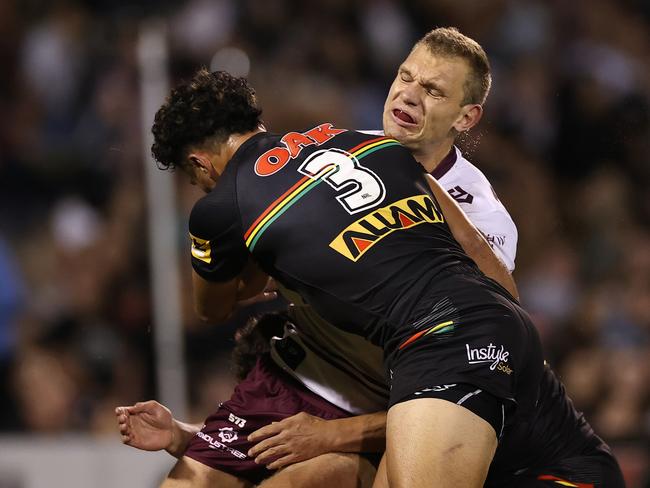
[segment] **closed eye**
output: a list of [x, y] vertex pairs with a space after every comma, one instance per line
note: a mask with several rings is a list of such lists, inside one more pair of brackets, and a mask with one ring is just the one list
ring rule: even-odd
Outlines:
[[411, 74], [406, 71], [402, 70], [400, 70], [399, 75], [400, 79], [405, 82], [409, 82], [413, 81], [413, 76], [412, 78]]

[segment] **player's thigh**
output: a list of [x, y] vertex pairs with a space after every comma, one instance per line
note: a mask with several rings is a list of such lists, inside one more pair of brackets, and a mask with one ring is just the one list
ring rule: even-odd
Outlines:
[[182, 457], [176, 464], [162, 483], [160, 488], [253, 488], [252, 484], [225, 472], [216, 470], [205, 465], [188, 457]]
[[441, 488], [462, 486], [467, 488], [482, 487], [497, 444], [495, 431], [489, 423], [466, 408], [446, 400], [435, 398], [421, 398], [395, 404], [388, 410], [387, 425], [387, 442], [386, 455], [388, 480], [391, 488], [414, 488], [435, 486]]
[[279, 471], [258, 486], [262, 488], [371, 488], [376, 470], [374, 465], [366, 458], [357, 454], [345, 453], [327, 453], [305, 461], [291, 465]]

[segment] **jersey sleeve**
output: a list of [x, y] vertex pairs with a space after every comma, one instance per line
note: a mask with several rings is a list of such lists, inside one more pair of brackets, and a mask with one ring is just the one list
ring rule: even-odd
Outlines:
[[440, 183], [456, 201], [474, 225], [481, 231], [492, 248], [511, 273], [515, 268], [515, 262], [518, 234], [516, 226], [514, 222], [504, 206], [500, 201], [486, 177], [474, 166], [466, 160], [458, 163], [455, 169], [439, 179]]
[[503, 206], [483, 211], [477, 211], [469, 205], [460, 204], [461, 207], [472, 222], [482, 233], [493, 250], [505, 265], [511, 273], [515, 268], [516, 249], [518, 236], [517, 229], [512, 219]]
[[221, 196], [213, 192], [200, 200], [195, 204], [190, 215], [189, 226], [191, 245], [191, 259], [193, 269], [203, 278], [209, 281], [223, 282], [233, 279], [243, 270], [248, 260], [249, 254], [243, 240], [239, 216], [236, 206], [229, 200], [228, 195]]

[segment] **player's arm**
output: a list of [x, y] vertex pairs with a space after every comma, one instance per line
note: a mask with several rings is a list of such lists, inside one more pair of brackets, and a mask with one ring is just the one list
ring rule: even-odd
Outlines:
[[195, 311], [202, 320], [213, 323], [219, 323], [227, 321], [233, 314], [238, 307], [238, 303], [252, 298], [263, 293], [270, 278], [250, 259], [241, 274], [232, 279], [222, 282], [205, 280], [195, 269], [193, 273], [193, 283]]
[[268, 278], [255, 264], [242, 238], [243, 234], [235, 205], [228, 194], [221, 194], [217, 192], [204, 197], [195, 204], [190, 215], [189, 227], [191, 243], [191, 259], [193, 270], [193, 292], [195, 309], [200, 318], [206, 321], [220, 323], [230, 318], [236, 309], [238, 301], [249, 299], [264, 291]]
[[248, 440], [256, 443], [249, 451], [249, 456], [255, 458], [255, 462], [266, 465], [271, 469], [277, 469], [330, 452], [382, 452], [385, 447], [386, 411], [340, 419], [326, 420], [307, 414], [303, 412], [266, 426], [249, 435]]
[[432, 176], [426, 175], [430, 188], [441, 207], [453, 236], [459, 243], [467, 255], [474, 260], [477, 265], [485, 275], [493, 279], [510, 292], [512, 296], [518, 299], [519, 297], [515, 282], [506, 266], [496, 255], [483, 235], [472, 223], [456, 202], [440, 185]]
[[169, 409], [154, 400], [145, 402], [140, 402], [130, 406], [117, 407], [115, 411], [119, 430], [124, 444], [141, 450], [156, 451], [164, 449], [170, 454], [177, 458], [181, 457], [185, 451], [191, 438], [201, 429], [201, 425], [185, 423], [174, 419]]

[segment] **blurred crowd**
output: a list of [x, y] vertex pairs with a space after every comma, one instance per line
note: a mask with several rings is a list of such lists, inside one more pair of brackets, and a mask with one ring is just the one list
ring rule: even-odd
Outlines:
[[[470, 159], [485, 172], [520, 229], [516, 276], [524, 305], [533, 315], [545, 343], [547, 359], [559, 373], [575, 403], [618, 454], [630, 487], [650, 487], [650, 108], [650, 3], [644, 0], [437, 0], [322, 0], [314, 3], [291, 0], [193, 0], [177, 2], [87, 0], [9, 0], [0, 3], [0, 293], [0, 432], [91, 432], [97, 435], [114, 434], [113, 407], [156, 397], [146, 209], [139, 106], [140, 100], [136, 43], [144, 22], [163, 18], [169, 37], [171, 80], [186, 78], [201, 65], [250, 76], [270, 130], [301, 129], [326, 120], [350, 128], [380, 129], [383, 101], [396, 69], [414, 41], [435, 26], [455, 26], [481, 43], [491, 59], [494, 81], [482, 123], [459, 143]], [[196, 320], [186, 291], [182, 292], [191, 417], [198, 422], [230, 393], [233, 383], [228, 360], [234, 330], [245, 314], [224, 328], [205, 327]], [[177, 176], [180, 256], [185, 291], [189, 289], [189, 253], [186, 234], [187, 214], [198, 194]]]

